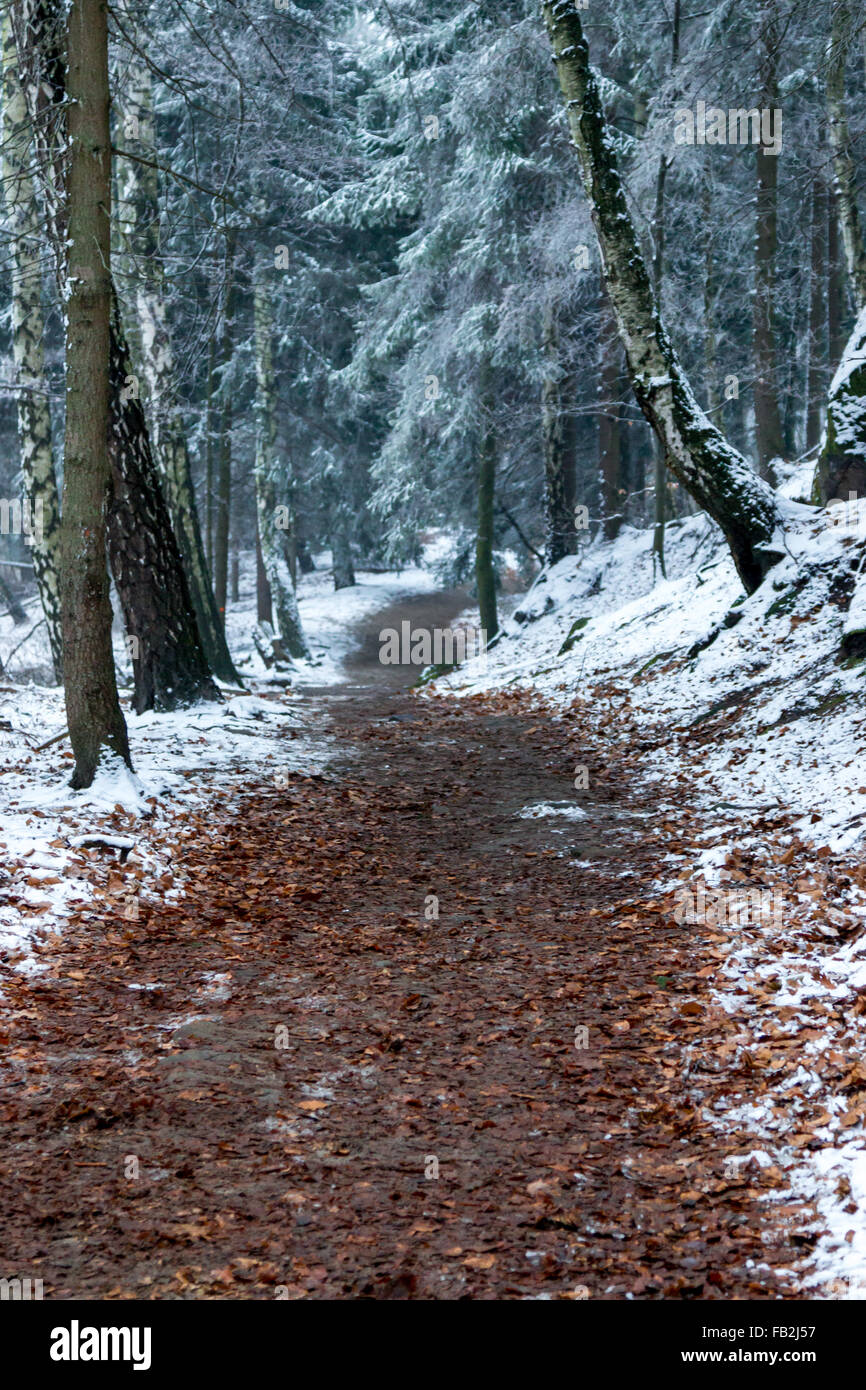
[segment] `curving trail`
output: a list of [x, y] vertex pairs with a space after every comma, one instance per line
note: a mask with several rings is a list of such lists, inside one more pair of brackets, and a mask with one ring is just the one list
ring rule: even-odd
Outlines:
[[[731, 1170], [725, 1157], [748, 1152], [748, 1134], [721, 1139], [702, 1116], [737, 1083], [721, 1061], [736, 1024], [707, 1002], [700, 928], [678, 926], [651, 888], [673, 827], [657, 827], [653, 789], [637, 786], [598, 749], [582, 747], [593, 790], [580, 794], [586, 819], [520, 819], [527, 804], [572, 801], [578, 730], [517, 696], [485, 699], [418, 698], [400, 687], [407, 673], [377, 667], [371, 635], [391, 620], [380, 613], [362, 635], [351, 686], [309, 694], [339, 747], [328, 775], [253, 786], [231, 815], [218, 811], [189, 859], [198, 891], [123, 926], [97, 918], [67, 933], [40, 977], [4, 976], [0, 1226], [15, 1265], [43, 1278], [46, 1298], [503, 1297], [778, 1297], [796, 1253], [767, 1221], [774, 1175]], [[459, 595], [399, 607], [417, 623], [454, 616]], [[438, 898], [438, 921], [424, 918], [430, 894]]]

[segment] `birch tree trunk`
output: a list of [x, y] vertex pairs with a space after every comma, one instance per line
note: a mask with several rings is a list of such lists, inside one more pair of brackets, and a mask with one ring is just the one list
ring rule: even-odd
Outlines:
[[[202, 651], [185, 572], [156, 469], [112, 282], [109, 281], [110, 399], [108, 447], [113, 479], [108, 522], [109, 557], [123, 611], [131, 651], [135, 685], [134, 706], [138, 713], [151, 708], [171, 709], [201, 699], [220, 699]], [[72, 289], [66, 260], [68, 191], [65, 149], [72, 102], [67, 100], [64, 52], [68, 37], [61, 22], [63, 11], [57, 0], [22, 0], [15, 13], [16, 41], [25, 93], [36, 142], [41, 189], [62, 299], [67, 302]], [[110, 182], [110, 139], [106, 144], [108, 167], [105, 176]]]
[[866, 304], [866, 252], [856, 195], [856, 174], [851, 153], [851, 141], [847, 118], [845, 95], [845, 73], [847, 52], [855, 33], [851, 6], [844, 0], [836, 0], [832, 5], [831, 33], [827, 49], [826, 90], [830, 144], [832, 152], [837, 215], [841, 231], [846, 265], [858, 313]]
[[184, 562], [202, 644], [212, 671], [223, 680], [239, 682], [226, 642], [211, 583], [203, 546], [184, 424], [175, 393], [175, 364], [164, 295], [164, 268], [160, 244], [158, 186], [151, 77], [148, 68], [138, 64], [127, 76], [127, 90], [123, 110], [123, 145], [135, 158], [121, 158], [118, 174], [119, 212], [124, 244], [132, 264], [136, 288], [138, 336], [140, 340], [140, 363], [145, 385], [152, 445]]
[[[310, 657], [303, 633], [292, 579], [280, 540], [276, 470], [276, 431], [272, 350], [273, 324], [269, 288], [259, 263], [254, 279], [254, 313], [257, 435], [256, 440], [255, 477], [259, 543], [262, 561], [281, 638], [286, 649], [293, 658]], [[288, 507], [285, 516], [288, 521]]]
[[3, 111], [2, 138], [2, 178], [7, 210], [7, 232], [11, 245], [11, 300], [12, 344], [17, 390], [17, 419], [24, 495], [40, 522], [33, 532], [32, 556], [35, 576], [49, 636], [55, 678], [62, 683], [61, 601], [59, 580], [60, 506], [53, 458], [50, 407], [46, 392], [44, 368], [41, 247], [43, 231], [38, 214], [30, 165], [32, 157], [26, 102], [20, 79], [17, 53], [10, 12], [5, 10], [2, 19]]
[[117, 694], [111, 636], [112, 616], [105, 559], [107, 502], [110, 480], [108, 449], [110, 324], [111, 310], [110, 233], [111, 174], [109, 112], [107, 8], [105, 0], [72, 0], [67, 25], [69, 166], [67, 183], [68, 213], [66, 333], [67, 388], [62, 544], [62, 618], [67, 722], [75, 760], [72, 787], [89, 787], [106, 752], [131, 765], [126, 727]]
[[723, 530], [744, 587], [752, 593], [782, 553], [775, 535], [781, 521], [772, 489], [761, 480], [700, 409], [662, 323], [625, 198], [577, 10], [571, 0], [544, 0], [543, 11], [553, 48], [572, 137], [580, 155], [584, 182], [599, 242], [606, 279], [638, 404], [663, 446], [669, 469]]

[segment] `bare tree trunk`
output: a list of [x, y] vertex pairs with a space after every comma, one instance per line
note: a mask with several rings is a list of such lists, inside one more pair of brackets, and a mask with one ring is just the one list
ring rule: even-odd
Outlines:
[[235, 229], [229, 229], [226, 245], [226, 282], [224, 288], [223, 310], [219, 358], [220, 380], [219, 388], [222, 404], [217, 470], [217, 483], [213, 571], [215, 598], [218, 611], [224, 624], [228, 591], [228, 569], [232, 471], [231, 439], [233, 419], [232, 395], [230, 377], [234, 337], [234, 321], [237, 301], [236, 244], [237, 239]]
[[488, 643], [497, 635], [498, 625], [493, 546], [495, 480], [497, 446], [495, 424], [495, 401], [490, 385], [490, 365], [485, 362], [481, 369], [480, 407], [481, 411], [477, 490], [478, 504], [478, 523], [476, 540], [475, 573], [480, 613], [480, 624]]
[[221, 700], [203, 652], [183, 564], [152, 455], [141, 400], [128, 388], [133, 373], [125, 342], [116, 295], [112, 297], [111, 336], [111, 398], [109, 450], [113, 471], [113, 489], [109, 520], [109, 559], [130, 642], [135, 685], [134, 704], [137, 714], [153, 708], [169, 710], [204, 700]]
[[816, 447], [820, 441], [823, 421], [824, 399], [826, 387], [826, 360], [827, 310], [825, 248], [828, 211], [826, 189], [822, 179], [816, 175], [812, 182], [812, 212], [810, 246], [810, 283], [807, 384], [806, 389], [806, 429], [805, 446], [807, 451]]
[[53, 455], [50, 408], [45, 386], [43, 335], [44, 321], [41, 297], [41, 242], [43, 231], [37, 209], [31, 166], [32, 155], [26, 102], [20, 79], [18, 59], [10, 12], [5, 10], [2, 19], [3, 101], [2, 179], [7, 209], [7, 232], [11, 246], [11, 307], [13, 355], [17, 386], [17, 417], [24, 496], [39, 524], [33, 528], [32, 554], [35, 576], [49, 636], [55, 679], [62, 681], [61, 599], [59, 577], [60, 509]]
[[598, 431], [599, 465], [604, 533], [606, 539], [614, 539], [620, 530], [623, 518], [623, 473], [620, 396], [621, 380], [620, 363], [621, 347], [607, 295], [603, 286], [600, 301], [601, 330], [599, 335], [600, 369], [599, 381], [600, 403]]
[[282, 641], [290, 656], [306, 659], [310, 653], [303, 634], [293, 583], [281, 544], [277, 510], [276, 447], [276, 425], [274, 411], [275, 388], [273, 374], [272, 346], [273, 324], [268, 290], [259, 263], [254, 279], [254, 308], [257, 436], [256, 441], [255, 476], [259, 542], [262, 560]]
[[15, 626], [19, 626], [27, 622], [27, 614], [19, 599], [5, 579], [0, 574], [0, 594], [6, 604], [8, 612]]
[[273, 626], [273, 611], [272, 596], [263, 561], [258, 523], [258, 512], [256, 508], [256, 588], [257, 610], [257, 623]]
[[209, 572], [213, 588], [214, 564], [214, 518], [215, 514], [214, 499], [215, 478], [214, 473], [214, 439], [216, 427], [216, 419], [214, 381], [216, 362], [216, 331], [210, 335], [208, 354], [208, 364], [205, 415], [205, 505], [206, 551]]
[[561, 362], [557, 312], [553, 304], [549, 302], [544, 310], [543, 344], [546, 366], [542, 387], [542, 425], [545, 472], [545, 507], [547, 534], [546, 563], [552, 565], [576, 550], [576, 535], [574, 511], [575, 491], [575, 462], [571, 434], [568, 428], [563, 392], [565, 373]]
[[[754, 393], [757, 462], [759, 475], [775, 487], [776, 481], [773, 460], [783, 455], [782, 424], [779, 403], [779, 381], [778, 358], [774, 320], [775, 298], [775, 271], [777, 248], [777, 193], [778, 157], [760, 142], [756, 150], [756, 182], [755, 275], [753, 323]], [[778, 106], [777, 76], [779, 32], [775, 0], [761, 5], [761, 107], [772, 110]]]
[[723, 530], [745, 588], [753, 592], [782, 553], [776, 535], [780, 519], [773, 491], [761, 480], [700, 409], [662, 323], [625, 198], [577, 10], [571, 0], [544, 0], [543, 10], [553, 47], [571, 132], [579, 154], [600, 247], [605, 274], [638, 403], [664, 447], [667, 463], [677, 478]]
[[137, 289], [137, 319], [140, 341], [140, 361], [146, 389], [152, 445], [184, 563], [201, 640], [210, 667], [222, 680], [238, 682], [213, 593], [203, 548], [187, 443], [187, 431], [176, 400], [174, 358], [164, 295], [164, 272], [159, 233], [158, 173], [154, 165], [156, 155], [151, 80], [148, 68], [138, 65], [128, 73], [123, 125], [123, 146], [150, 163], [134, 158], [122, 159], [119, 181], [125, 247], [131, 261]]
[[856, 176], [851, 151], [851, 141], [847, 118], [845, 96], [845, 73], [847, 53], [855, 35], [852, 7], [844, 0], [835, 0], [831, 7], [832, 11], [831, 33], [827, 51], [826, 89], [830, 143], [832, 151], [837, 214], [841, 232], [847, 270], [858, 313], [866, 304], [866, 254], [856, 195]]
[[106, 510], [110, 479], [108, 449], [110, 324], [111, 318], [110, 221], [111, 200], [107, 9], [105, 0], [72, 0], [67, 26], [69, 159], [67, 185], [68, 209], [66, 335], [67, 384], [62, 546], [62, 619], [67, 722], [75, 760], [72, 787], [89, 787], [106, 752], [131, 765], [127, 733], [117, 694], [111, 636], [112, 618], [106, 562]]
[[[183, 565], [151, 453], [149, 439], [113, 287], [109, 282], [110, 306], [109, 329], [110, 406], [108, 447], [113, 476], [108, 523], [109, 555], [131, 647], [135, 685], [135, 708], [139, 713], [154, 706], [169, 709], [199, 698], [220, 699], [203, 656]], [[63, 31], [59, 4], [24, 0], [15, 16], [16, 37], [24, 87], [35, 136], [43, 198], [61, 294], [67, 302], [72, 289], [64, 251], [68, 238], [65, 150], [67, 118], [75, 103], [66, 101]]]

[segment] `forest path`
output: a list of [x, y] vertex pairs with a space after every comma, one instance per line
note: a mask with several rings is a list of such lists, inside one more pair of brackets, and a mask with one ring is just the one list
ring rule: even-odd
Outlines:
[[[400, 688], [407, 672], [374, 670], [365, 636], [351, 685], [314, 695], [337, 750], [327, 775], [292, 775], [285, 790], [262, 780], [230, 814], [219, 810], [184, 862], [199, 887], [122, 925], [97, 917], [67, 932], [40, 976], [5, 978], [0, 1023], [4, 1038], [0, 1211], [5, 1273], [43, 1278], [46, 1298], [501, 1297], [773, 1297], [786, 1292], [792, 1253], [768, 1224], [772, 1180], [752, 1167], [733, 1170], [726, 1158], [749, 1153], [748, 1133], [721, 1134], [703, 1118], [718, 1100], [729, 1103], [733, 1078], [721, 1061], [737, 1024], [708, 1000], [700, 928], [678, 926], [651, 890], [672, 828], [658, 829], [654, 789], [637, 786], [599, 749], [580, 747], [592, 775], [583, 818], [520, 818], [528, 804], [574, 802], [575, 729], [517, 697], [420, 699]], [[401, 609], [416, 622], [454, 607], [453, 595]], [[438, 920], [424, 918], [432, 894], [438, 899]], [[389, 624], [376, 614], [362, 636]]]

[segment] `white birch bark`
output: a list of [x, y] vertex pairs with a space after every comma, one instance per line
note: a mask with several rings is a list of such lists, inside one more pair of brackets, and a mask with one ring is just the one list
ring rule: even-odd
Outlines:
[[274, 387], [272, 347], [273, 319], [269, 288], [265, 280], [264, 263], [261, 258], [257, 263], [254, 278], [254, 317], [257, 427], [255, 465], [256, 500], [262, 561], [270, 588], [274, 613], [284, 645], [292, 657], [309, 657], [309, 651], [303, 633], [291, 574], [281, 545], [279, 523], [283, 517], [288, 520], [288, 507], [283, 507], [279, 513], [276, 468], [276, 424], [274, 410]]
[[26, 102], [20, 80], [17, 53], [10, 12], [5, 10], [2, 17], [3, 116], [2, 125], [2, 177], [7, 213], [7, 232], [11, 245], [11, 311], [13, 358], [17, 389], [17, 419], [24, 498], [29, 505], [34, 572], [47, 626], [56, 680], [62, 681], [62, 652], [59, 563], [60, 509], [52, 446], [51, 417], [44, 370], [41, 246], [42, 234], [31, 170], [32, 154]]
[[687, 490], [722, 528], [745, 588], [752, 593], [781, 554], [779, 510], [772, 489], [754, 474], [748, 463], [702, 412], [663, 325], [629, 211], [586, 42], [573, 0], [544, 0], [542, 8], [552, 44], [572, 137], [578, 153], [599, 244], [606, 281], [637, 401], [665, 451], [666, 463]]

